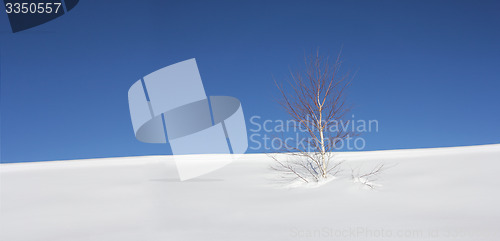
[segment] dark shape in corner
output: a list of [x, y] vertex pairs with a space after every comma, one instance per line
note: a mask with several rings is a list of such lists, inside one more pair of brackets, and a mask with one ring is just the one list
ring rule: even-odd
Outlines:
[[72, 9], [78, 4], [79, 0], [65, 0], [64, 3], [65, 1], [66, 10], [69, 11]]
[[[29, 29], [48, 22], [65, 14], [65, 10], [63, 6], [66, 6], [66, 11], [70, 11], [72, 9], [78, 4], [79, 0], [65, 0], [64, 3], [60, 0], [36, 0], [32, 1], [20, 0], [4, 0], [4, 3], [7, 9], [7, 4], [12, 4], [12, 13], [7, 13], [11, 28], [14, 33]], [[25, 13], [20, 12], [16, 13], [14, 12], [18, 11], [22, 11], [22, 4], [27, 2], [27, 12]], [[41, 9], [45, 9], [44, 10], [43, 14], [38, 12], [38, 3], [44, 3]], [[30, 7], [31, 4], [36, 4], [36, 11], [32, 14]], [[50, 13], [44, 12], [49, 10], [45, 7], [47, 3], [51, 3], [51, 9]], [[56, 10], [58, 3], [61, 4], [56, 14]], [[18, 7], [14, 6], [19, 3]]]

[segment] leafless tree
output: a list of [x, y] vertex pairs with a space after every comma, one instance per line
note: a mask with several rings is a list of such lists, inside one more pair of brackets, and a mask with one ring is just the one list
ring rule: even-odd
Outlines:
[[356, 169], [351, 168], [351, 177], [354, 182], [363, 184], [364, 185], [372, 189], [373, 189], [378, 185], [374, 182], [376, 182], [379, 176], [385, 169], [385, 164], [379, 164], [369, 171], [367, 172], [361, 173], [361, 166]]
[[274, 81], [280, 93], [278, 102], [295, 123], [299, 123], [304, 131], [299, 133], [306, 140], [304, 145], [293, 146], [283, 142], [283, 148], [278, 152], [287, 154], [285, 160], [275, 155], [271, 156], [276, 162], [272, 168], [286, 174], [290, 174], [306, 182], [322, 180], [339, 171], [340, 162], [334, 159], [333, 152], [338, 144], [350, 136], [355, 136], [354, 131], [350, 128], [337, 128], [351, 108], [346, 105], [346, 91], [352, 81], [348, 73], [342, 74], [340, 70], [341, 65], [340, 54], [333, 60], [327, 57], [320, 55], [319, 51], [314, 54], [305, 57], [305, 69], [290, 73], [290, 78], [282, 82]]

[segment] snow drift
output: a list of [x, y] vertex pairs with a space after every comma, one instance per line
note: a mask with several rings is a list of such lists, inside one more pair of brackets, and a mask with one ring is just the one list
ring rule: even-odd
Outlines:
[[[447, 148], [338, 153], [337, 158], [345, 160], [343, 174], [318, 188], [283, 188], [269, 168], [272, 160], [264, 154], [249, 154], [219, 170], [204, 176], [183, 182], [179, 181], [172, 156], [153, 156], [6, 164], [0, 164], [1, 191], [0, 204], [0, 241], [27, 241], [118, 240], [122, 241], [189, 240], [431, 240], [499, 240], [500, 200], [500, 144], [492, 145]], [[363, 168], [383, 162], [391, 167], [382, 173], [378, 189], [367, 189], [349, 179], [349, 167]], [[197, 160], [217, 158], [217, 155], [195, 155], [188, 157]]]

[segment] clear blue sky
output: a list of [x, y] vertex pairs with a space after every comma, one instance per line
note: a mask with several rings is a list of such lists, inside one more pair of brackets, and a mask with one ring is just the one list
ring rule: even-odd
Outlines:
[[365, 134], [366, 150], [436, 147], [500, 143], [500, 1], [273, 1], [180, 2], [168, 1], [81, 1], [71, 12], [50, 22], [12, 35], [3, 6], [0, 15], [1, 140], [1, 162], [16, 162], [162, 154], [171, 153], [168, 145], [141, 143], [135, 139], [128, 110], [127, 91], [132, 84], [143, 76], [165, 66], [193, 57], [197, 60], [207, 95], [231, 95], [241, 100], [247, 121], [253, 114], [272, 119], [286, 119], [285, 115], [272, 100], [277, 93], [273, 83], [273, 76], [279, 79], [286, 78], [289, 69], [300, 66], [304, 54], [319, 48], [324, 53], [336, 54], [343, 45], [344, 68], [358, 72], [349, 93], [349, 100], [355, 107], [353, 112], [357, 118], [379, 120], [379, 132]]

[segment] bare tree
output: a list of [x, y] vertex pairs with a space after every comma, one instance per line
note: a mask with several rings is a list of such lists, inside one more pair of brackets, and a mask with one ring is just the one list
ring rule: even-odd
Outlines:
[[385, 164], [378, 164], [378, 165], [372, 168], [371, 171], [361, 173], [361, 167], [356, 168], [358, 169], [351, 168], [351, 176], [352, 180], [356, 183], [360, 183], [372, 189], [373, 189], [377, 186], [378, 186], [375, 182], [377, 181], [379, 176], [386, 168], [385, 169]]
[[346, 103], [345, 94], [351, 80], [348, 74], [343, 74], [339, 72], [341, 64], [340, 54], [333, 61], [327, 57], [321, 56], [319, 51], [305, 58], [305, 69], [290, 73], [290, 79], [280, 83], [274, 81], [280, 93], [279, 103], [294, 122], [299, 123], [304, 131], [300, 135], [306, 139], [305, 145], [294, 146], [285, 144], [279, 152], [289, 154], [287, 160], [282, 160], [276, 156], [271, 157], [277, 162], [272, 168], [281, 172], [291, 174], [306, 182], [323, 179], [339, 171], [340, 162], [333, 160], [333, 153], [338, 143], [342, 142], [347, 138], [356, 134], [349, 128], [338, 128], [345, 116], [350, 110]]

